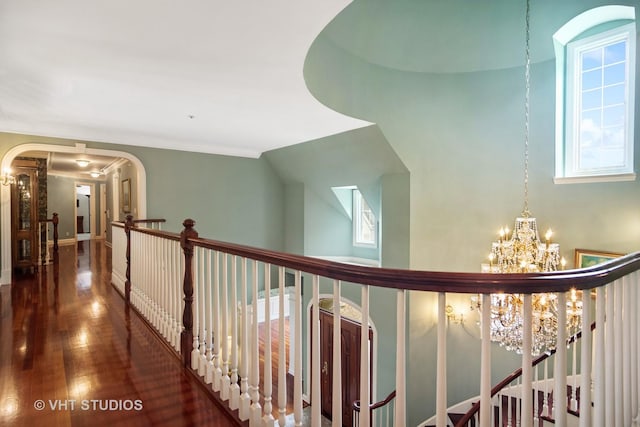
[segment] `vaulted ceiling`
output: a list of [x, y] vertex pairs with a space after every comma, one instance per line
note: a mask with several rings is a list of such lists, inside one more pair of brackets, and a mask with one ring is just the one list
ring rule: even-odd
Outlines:
[[[377, 117], [367, 117], [362, 108], [352, 108], [352, 95], [335, 84], [311, 95], [308, 86], [321, 73], [341, 77], [335, 55], [348, 56], [385, 70], [429, 74], [476, 72], [522, 66], [524, 59], [524, 22], [525, 0], [321, 0], [315, 1], [273, 0], [267, 1], [173, 0], [59, 0], [55, 1], [1, 0], [0, 5], [0, 131], [252, 157], [273, 149], [296, 144], [370, 125]], [[604, 0], [531, 0], [531, 60], [535, 62], [554, 59], [552, 35], [563, 24], [585, 10], [611, 2]], [[346, 69], [346, 84], [362, 84], [360, 76], [350, 76]], [[637, 0], [620, 0], [616, 3], [637, 5]], [[321, 103], [353, 116], [342, 115]]]

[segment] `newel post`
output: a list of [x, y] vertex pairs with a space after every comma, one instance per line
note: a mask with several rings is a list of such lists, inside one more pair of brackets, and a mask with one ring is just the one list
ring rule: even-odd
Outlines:
[[126, 236], [127, 241], [126, 246], [126, 254], [125, 293], [125, 299], [128, 304], [130, 302], [131, 280], [130, 262], [131, 254], [131, 242], [130, 235], [131, 229], [135, 226], [132, 215], [127, 215], [124, 228]]
[[181, 334], [181, 349], [185, 366], [191, 366], [191, 352], [193, 345], [193, 314], [192, 310], [193, 296], [193, 260], [194, 246], [190, 239], [197, 238], [198, 234], [194, 227], [195, 221], [191, 219], [186, 219], [183, 223], [184, 229], [180, 235], [181, 248], [183, 249], [185, 260], [185, 269], [183, 285], [184, 299], [183, 324], [184, 328]]
[[58, 250], [58, 228], [59, 220], [58, 213], [53, 212], [53, 216], [52, 218], [53, 228], [53, 248], [56, 253]]

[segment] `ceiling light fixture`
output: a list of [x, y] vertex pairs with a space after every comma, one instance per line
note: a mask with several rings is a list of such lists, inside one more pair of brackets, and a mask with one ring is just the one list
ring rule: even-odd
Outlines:
[[88, 160], [78, 159], [80, 160], [76, 160], [77, 165], [83, 168], [89, 165], [90, 161]]
[[[520, 217], [516, 218], [514, 228], [511, 234], [508, 228], [501, 228], [498, 240], [492, 243], [489, 263], [482, 264], [482, 271], [489, 273], [518, 273], [549, 272], [564, 268], [565, 260], [560, 258], [560, 245], [551, 241], [552, 233], [550, 229], [546, 232], [544, 242], [540, 241], [536, 219], [532, 217], [528, 207], [529, 126], [530, 78], [530, 4], [526, 0], [525, 73], [525, 109], [524, 168], [524, 207]], [[532, 294], [532, 331], [523, 331], [523, 316], [524, 294], [491, 294], [490, 314], [491, 320], [491, 339], [507, 349], [522, 354], [524, 333], [533, 333], [532, 352], [534, 356], [555, 349], [558, 328], [566, 327], [569, 337], [578, 331], [583, 308], [574, 289], [569, 300], [567, 313], [570, 317], [565, 321], [558, 322], [557, 309], [557, 296], [552, 293]], [[472, 298], [472, 307], [482, 309], [479, 298]]]
[[102, 173], [94, 171], [90, 173], [91, 177], [96, 178], [100, 177]]

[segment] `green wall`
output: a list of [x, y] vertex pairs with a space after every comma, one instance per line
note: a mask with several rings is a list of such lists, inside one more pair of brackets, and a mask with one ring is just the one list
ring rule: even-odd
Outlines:
[[[264, 155], [285, 182], [286, 228], [285, 233], [288, 250], [310, 256], [340, 256], [365, 258], [379, 260], [385, 267], [406, 268], [409, 263], [409, 181], [407, 169], [389, 145], [385, 138], [376, 126], [369, 126], [364, 128], [305, 143], [268, 152]], [[377, 367], [377, 396], [383, 398], [395, 388], [396, 322], [395, 292], [390, 290], [370, 288], [370, 317], [376, 329]], [[380, 246], [374, 249], [353, 247], [352, 222], [331, 187], [356, 185], [381, 221]], [[344, 282], [341, 295], [357, 305], [361, 305], [361, 286]], [[312, 296], [311, 277], [304, 276], [303, 308], [307, 308]], [[332, 282], [322, 279], [320, 286], [321, 294], [332, 294]], [[304, 310], [304, 328], [308, 324]]]
[[[147, 218], [167, 218], [167, 223], [163, 228], [169, 231], [181, 231], [184, 218], [195, 218], [197, 231], [205, 237], [279, 250], [284, 248], [284, 189], [281, 181], [268, 162], [263, 159], [252, 159], [112, 144], [86, 142], [87, 148], [94, 148], [127, 152], [137, 157], [145, 166], [147, 181]], [[77, 141], [45, 137], [0, 133], [0, 158], [10, 149], [19, 144], [38, 143], [73, 146]], [[113, 191], [107, 179], [109, 197]]]
[[[371, 47], [365, 40], [384, 40], [385, 48], [394, 52], [394, 61], [402, 62], [403, 53], [416, 52], [413, 45], [393, 45], [393, 40], [403, 40], [408, 44], [422, 39], [424, 28], [418, 25], [403, 27], [400, 35], [384, 39], [382, 30], [365, 19], [355, 22], [353, 7], [377, 16], [384, 11], [393, 19], [404, 16], [409, 6], [407, 2], [385, 3], [384, 7], [368, 2], [354, 1], [316, 40], [309, 51], [305, 65], [305, 78], [308, 88], [321, 102], [342, 113], [376, 123], [389, 144], [409, 171], [410, 265], [412, 269], [478, 272], [500, 227], [507, 225], [512, 229], [514, 218], [521, 213], [524, 201], [524, 67], [447, 74], [405, 71], [363, 60]], [[552, 228], [565, 258], [572, 264], [576, 247], [627, 253], [637, 250], [640, 239], [640, 186], [639, 181], [580, 184], [554, 184], [555, 158], [555, 60], [546, 59], [533, 62], [531, 69], [529, 207], [542, 230]], [[436, 295], [412, 292], [409, 301], [409, 330], [408, 393], [409, 425], [417, 424], [435, 413], [435, 335], [433, 313]], [[448, 353], [447, 364], [451, 376], [448, 392], [449, 405], [479, 393], [479, 341], [475, 336], [477, 313], [472, 313], [464, 328], [450, 326], [447, 335], [450, 345], [461, 349]], [[512, 370], [517, 358], [494, 346], [498, 361], [492, 373], [494, 382]], [[546, 23], [536, 22], [533, 26], [532, 39], [550, 51], [553, 28]], [[589, 7], [579, 2], [563, 3], [563, 13], [571, 17]], [[468, 308], [468, 297], [449, 296]], [[406, 55], [404, 69], [411, 69], [412, 57]], [[640, 120], [636, 118], [636, 142], [640, 136]], [[636, 117], [640, 116], [640, 97], [636, 97]], [[361, 52], [350, 37], [356, 37], [363, 47]], [[425, 45], [423, 51], [427, 59], [431, 45]], [[636, 67], [636, 81], [640, 81], [640, 73]], [[640, 148], [636, 143], [636, 165]], [[608, 2], [591, 1], [591, 6]], [[535, 33], [539, 27], [547, 33]], [[421, 19], [412, 15], [411, 22]]]

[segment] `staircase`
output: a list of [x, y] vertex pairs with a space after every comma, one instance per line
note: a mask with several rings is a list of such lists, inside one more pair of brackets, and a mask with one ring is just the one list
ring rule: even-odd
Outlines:
[[[555, 425], [554, 386], [554, 380], [550, 372], [550, 366], [555, 366], [556, 349], [547, 354], [541, 355], [532, 362], [534, 377], [532, 384], [532, 390], [533, 426], [540, 427]], [[496, 427], [521, 426], [522, 394], [522, 369], [520, 368], [508, 376], [492, 388], [491, 395], [493, 412], [491, 418], [491, 424]], [[577, 357], [582, 333], [580, 332], [567, 340], [567, 355], [570, 355], [572, 362], [568, 369], [568, 375], [566, 379], [566, 390], [564, 407], [567, 413], [567, 426], [577, 425], [577, 421], [580, 415], [580, 391], [581, 375], [578, 371]], [[447, 426], [464, 427], [474, 427], [479, 424], [479, 396], [466, 401], [458, 403], [447, 410]], [[435, 416], [422, 424], [418, 427], [435, 427]], [[591, 326], [591, 331], [595, 330], [595, 321]]]

